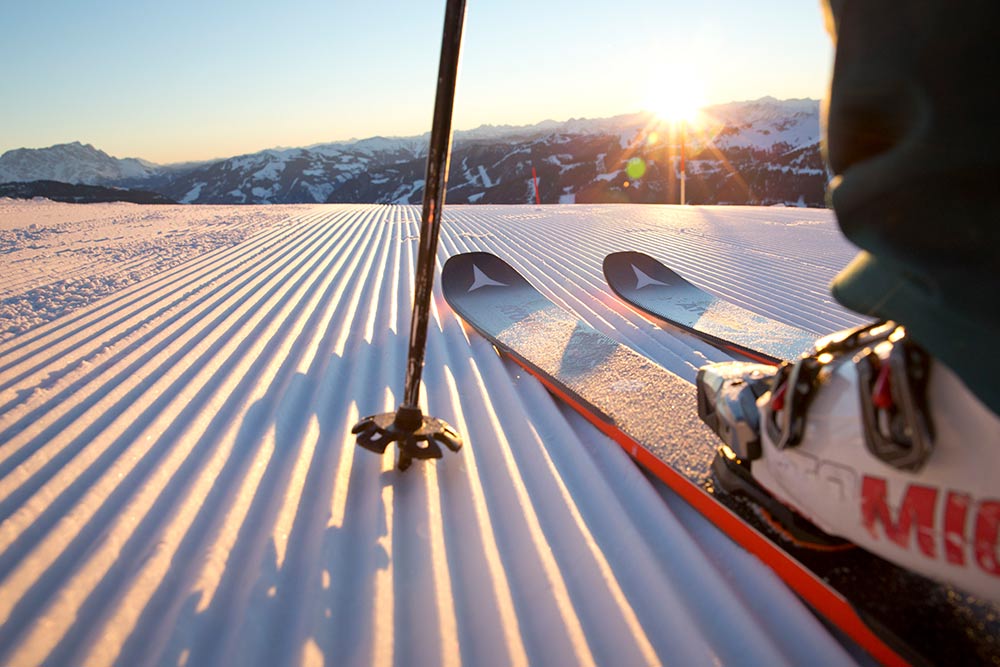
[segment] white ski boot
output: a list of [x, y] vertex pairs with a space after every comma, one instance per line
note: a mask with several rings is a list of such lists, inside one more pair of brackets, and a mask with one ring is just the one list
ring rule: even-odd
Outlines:
[[907, 339], [904, 329], [889, 322], [840, 333], [819, 341], [813, 353], [780, 368], [734, 361], [706, 366], [698, 373], [699, 413], [726, 443], [716, 472], [724, 489], [736, 486], [762, 504], [786, 529], [789, 540], [805, 534], [804, 541], [826, 549], [820, 534], [781, 505], [790, 507], [830, 535], [841, 537], [903, 567], [959, 587], [986, 600], [1000, 604], [1000, 418], [981, 403], [952, 372]]

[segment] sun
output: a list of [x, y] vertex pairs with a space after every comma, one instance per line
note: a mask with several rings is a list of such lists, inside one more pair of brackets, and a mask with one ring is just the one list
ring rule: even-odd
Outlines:
[[652, 84], [648, 87], [644, 105], [646, 111], [654, 114], [659, 120], [673, 123], [683, 121], [691, 124], [696, 121], [705, 102], [704, 88], [699, 80], [693, 76], [670, 76]]

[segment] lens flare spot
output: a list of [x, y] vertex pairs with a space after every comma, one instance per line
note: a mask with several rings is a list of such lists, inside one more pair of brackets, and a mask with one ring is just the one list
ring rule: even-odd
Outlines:
[[637, 180], [642, 178], [646, 172], [647, 168], [645, 161], [641, 158], [637, 157], [633, 157], [628, 162], [626, 166], [626, 172], [631, 180]]

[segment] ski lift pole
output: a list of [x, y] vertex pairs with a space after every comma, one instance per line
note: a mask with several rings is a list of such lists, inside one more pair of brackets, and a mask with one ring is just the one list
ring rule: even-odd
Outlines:
[[680, 180], [680, 204], [685, 206], [686, 202], [685, 190], [686, 180], [686, 156], [687, 134], [687, 121], [681, 118], [681, 133]]
[[465, 0], [447, 0], [433, 118], [427, 160], [415, 284], [415, 295], [411, 319], [407, 369], [402, 403], [395, 413], [386, 413], [365, 417], [353, 427], [352, 432], [357, 435], [357, 445], [381, 455], [391, 442], [397, 442], [399, 450], [397, 466], [400, 470], [408, 469], [413, 459], [442, 458], [441, 444], [456, 452], [462, 447], [462, 439], [455, 429], [440, 419], [423, 415], [419, 406], [420, 384], [424, 362], [437, 248], [450, 154], [452, 115], [465, 10]]

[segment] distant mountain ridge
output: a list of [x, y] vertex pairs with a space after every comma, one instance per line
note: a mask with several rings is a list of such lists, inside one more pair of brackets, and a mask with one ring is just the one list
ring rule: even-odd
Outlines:
[[[0, 155], [0, 182], [52, 180], [148, 190], [183, 203], [301, 203], [330, 202], [417, 203], [422, 199], [427, 134], [414, 137], [380, 137], [318, 144], [301, 148], [281, 148], [202, 163], [160, 166], [134, 158], [118, 159], [81, 142], [42, 149], [18, 149]], [[675, 203], [679, 196], [680, 140], [670, 127], [644, 112], [599, 119], [548, 120], [531, 126], [487, 126], [455, 133], [447, 195], [449, 203], [525, 203], [534, 201], [533, 167], [537, 175], [541, 202], [626, 202]], [[711, 140], [692, 131], [686, 144], [687, 198], [688, 203], [785, 204], [823, 206], [827, 176], [819, 147], [819, 103], [815, 100], [778, 100], [767, 96], [758, 100], [713, 106], [703, 110]]]
[[74, 142], [41, 149], [16, 149], [5, 152], [0, 158], [0, 183], [11, 182], [27, 182], [41, 180], [57, 181], [74, 184], [97, 185], [106, 185], [126, 179], [142, 179], [158, 172], [160, 168], [155, 164], [135, 158], [115, 158], [89, 144]]

